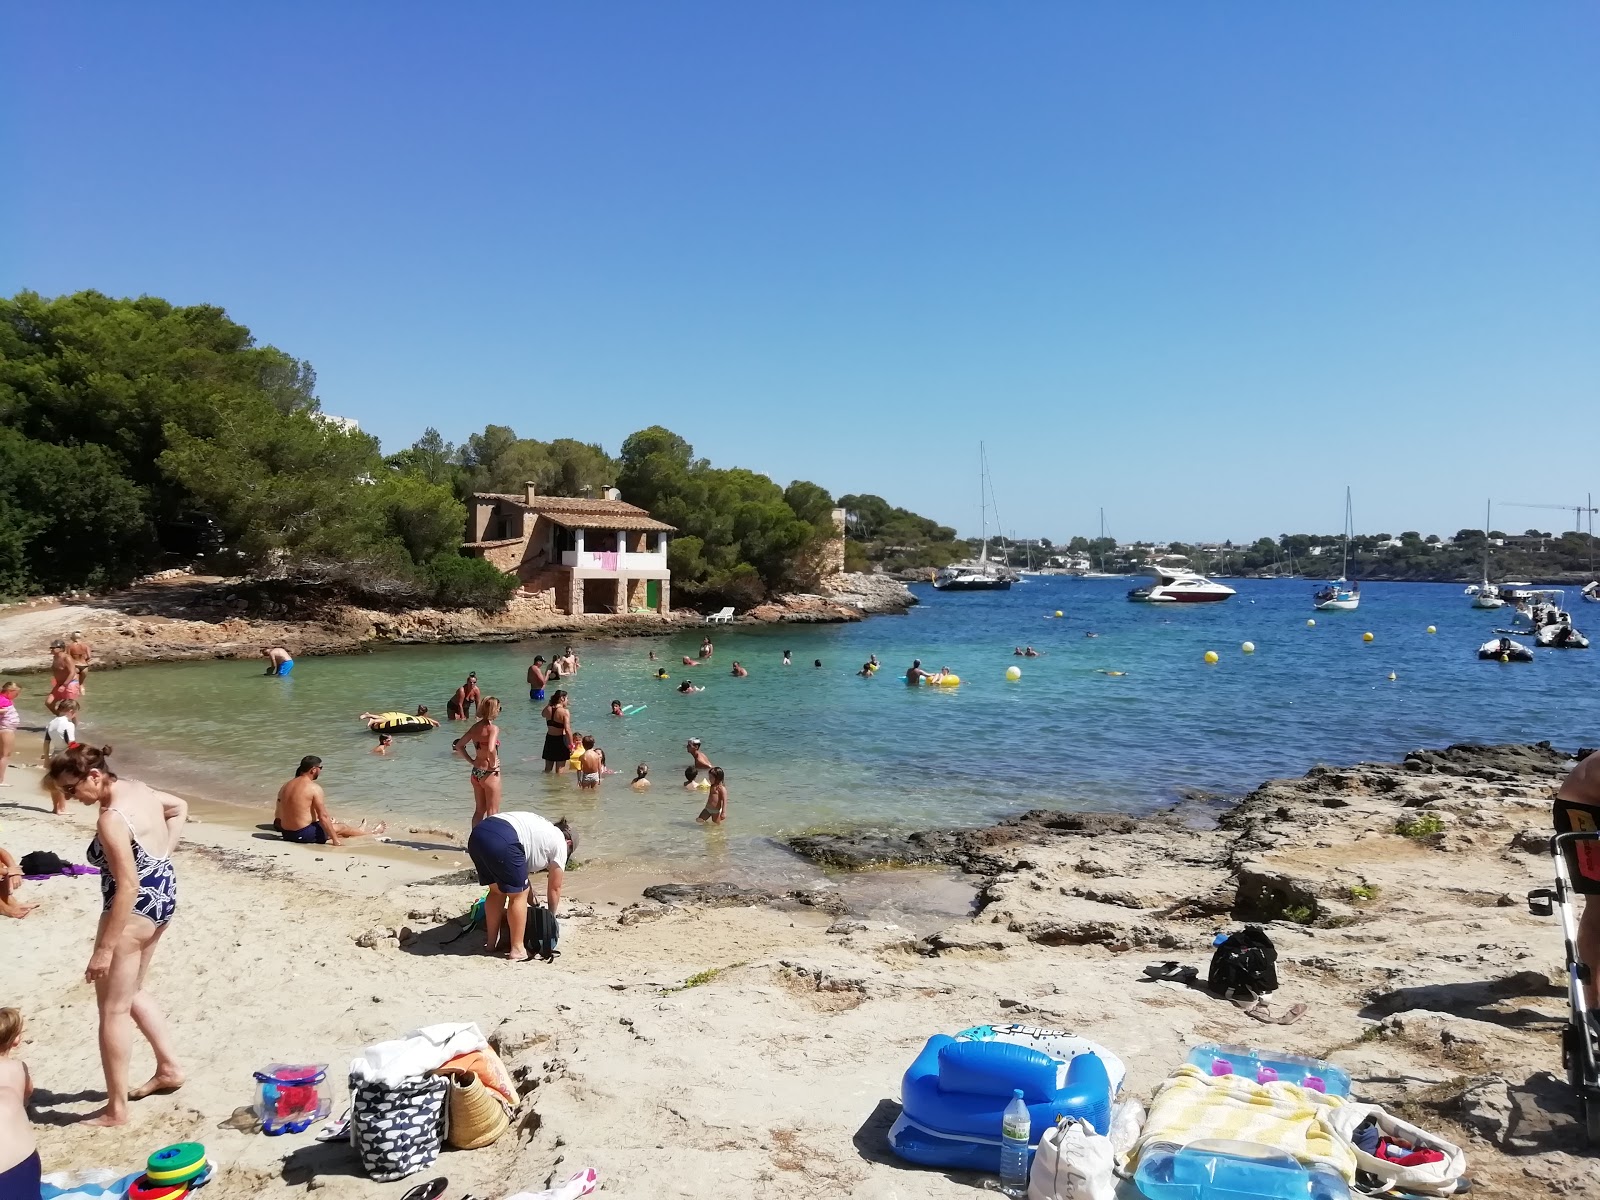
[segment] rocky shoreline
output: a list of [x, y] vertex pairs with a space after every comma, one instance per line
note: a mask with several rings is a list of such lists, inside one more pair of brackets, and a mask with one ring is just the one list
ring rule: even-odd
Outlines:
[[[834, 870], [944, 865], [970, 874], [975, 888], [974, 916], [901, 947], [924, 959], [1012, 958], [1040, 946], [1092, 957], [1098, 965], [1127, 956], [1129, 987], [1179, 992], [1201, 1007], [1228, 1005], [1203, 991], [1215, 931], [1245, 922], [1262, 923], [1278, 946], [1281, 986], [1272, 1010], [1304, 1002], [1314, 1022], [1310, 1050], [1347, 1068], [1365, 1095], [1416, 1121], [1462, 1137], [1481, 1185], [1492, 1179], [1505, 1195], [1592, 1195], [1598, 1166], [1582, 1140], [1581, 1115], [1562, 1079], [1559, 1035], [1566, 1008], [1560, 945], [1554, 922], [1527, 914], [1526, 891], [1550, 883], [1549, 798], [1575, 758], [1542, 743], [1417, 750], [1398, 762], [1315, 767], [1302, 778], [1268, 780], [1203, 829], [1189, 802], [1146, 817], [1035, 810], [980, 829], [814, 833], [786, 840], [793, 852]], [[645, 902], [653, 910], [677, 904], [791, 903], [796, 899], [667, 887]], [[1001, 1006], [1045, 1025], [1075, 1024], [1061, 1000], [1001, 996]], [[1197, 967], [1200, 987], [1135, 979], [1150, 957]], [[870, 925], [844, 917], [829, 932], [868, 937]]]
[[[414, 609], [392, 612], [263, 592], [240, 581], [178, 573], [146, 580], [125, 591], [101, 597], [41, 600], [0, 610], [0, 672], [29, 672], [49, 669], [49, 642], [72, 630], [84, 631], [100, 667], [217, 658], [255, 658], [263, 644], [283, 645], [298, 657], [355, 653], [376, 645], [476, 643], [518, 640], [545, 635], [597, 638], [659, 636], [702, 623], [700, 614], [686, 610], [669, 614], [555, 616], [531, 601], [514, 598], [501, 613], [486, 615], [473, 610]], [[827, 579], [825, 594], [788, 594], [736, 616], [736, 624], [857, 621], [871, 615], [903, 612], [918, 601], [905, 585], [882, 575], [846, 575]]]

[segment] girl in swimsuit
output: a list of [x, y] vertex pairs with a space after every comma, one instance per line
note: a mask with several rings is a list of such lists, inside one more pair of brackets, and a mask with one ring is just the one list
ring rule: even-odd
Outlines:
[[710, 788], [705, 805], [697, 818], [697, 822], [719, 824], [726, 820], [726, 808], [728, 795], [723, 767], [712, 767], [710, 771]]
[[545, 773], [561, 773], [568, 764], [571, 754], [571, 718], [566, 703], [568, 693], [564, 690], [557, 690], [541, 713], [546, 723], [547, 731], [542, 753]]
[[8, 681], [0, 686], [0, 786], [11, 786], [4, 782], [9, 761], [14, 748], [16, 731], [20, 725], [20, 717], [15, 704], [21, 689], [13, 682]]
[[[120, 780], [107, 763], [112, 748], [75, 745], [53, 759], [44, 781], [45, 789], [100, 808], [95, 837], [88, 847], [87, 860], [101, 869], [103, 908], [85, 978], [96, 987], [100, 1024], [99, 1040], [108, 1102], [88, 1123], [105, 1126], [125, 1124], [130, 1101], [176, 1090], [185, 1081], [163, 1015], [144, 987], [151, 959], [176, 909], [176, 878], [170, 856], [187, 818], [187, 802], [132, 780]], [[133, 1027], [143, 1034], [154, 1052], [156, 1068], [152, 1079], [130, 1091], [128, 1077]]]
[[486, 817], [499, 814], [501, 799], [501, 788], [499, 749], [499, 729], [494, 723], [500, 710], [500, 703], [496, 697], [485, 697], [479, 706], [479, 719], [454, 746], [454, 751], [472, 764], [471, 779], [474, 798], [474, 812], [471, 823], [474, 828]]

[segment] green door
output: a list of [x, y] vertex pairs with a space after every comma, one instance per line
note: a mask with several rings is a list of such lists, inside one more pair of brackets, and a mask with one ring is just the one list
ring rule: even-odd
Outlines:
[[656, 579], [648, 579], [646, 583], [646, 605], [649, 610], [654, 611], [660, 608], [660, 597], [661, 581]]

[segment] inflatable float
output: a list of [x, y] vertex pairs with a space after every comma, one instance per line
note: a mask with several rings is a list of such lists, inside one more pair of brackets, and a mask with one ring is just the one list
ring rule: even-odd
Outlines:
[[1481, 661], [1530, 662], [1535, 660], [1532, 650], [1526, 646], [1507, 637], [1501, 637], [1482, 644], [1477, 651], [1477, 656]]
[[369, 723], [369, 727], [373, 732], [386, 733], [401, 733], [424, 732], [437, 728], [437, 724], [427, 718], [401, 712], [385, 712]]
[[[959, 676], [951, 674], [940, 676], [923, 675], [919, 679], [919, 683], [924, 686], [941, 687], [954, 687], [959, 685], [961, 681]], [[902, 676], [903, 681], [906, 676]]]
[[1111, 1051], [1065, 1032], [1014, 1025], [972, 1027], [953, 1036], [938, 1034], [930, 1039], [902, 1077], [902, 1111], [887, 1136], [891, 1149], [901, 1158], [920, 1165], [997, 1173], [1000, 1165], [1002, 1115], [1015, 1089], [1020, 1089], [1030, 1110], [1033, 1143], [1062, 1116], [1087, 1119], [1100, 1134], [1109, 1131], [1112, 1103], [1126, 1070]]

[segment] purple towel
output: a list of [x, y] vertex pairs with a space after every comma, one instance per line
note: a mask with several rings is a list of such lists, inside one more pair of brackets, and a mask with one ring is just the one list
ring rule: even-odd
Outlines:
[[32, 881], [40, 881], [62, 876], [99, 875], [102, 871], [91, 866], [80, 864], [67, 864], [62, 871], [52, 874], [40, 874], [26, 875], [25, 879]]

